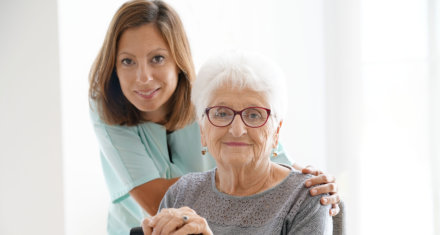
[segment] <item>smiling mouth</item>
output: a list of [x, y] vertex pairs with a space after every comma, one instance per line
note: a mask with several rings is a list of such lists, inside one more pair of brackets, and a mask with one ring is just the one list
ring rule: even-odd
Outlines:
[[147, 91], [141, 91], [137, 90], [134, 92], [143, 98], [147, 98], [148, 99], [153, 97], [157, 92], [158, 91], [161, 89], [159, 88], [156, 89]]
[[251, 145], [243, 142], [224, 142], [225, 145], [233, 147], [245, 147]]

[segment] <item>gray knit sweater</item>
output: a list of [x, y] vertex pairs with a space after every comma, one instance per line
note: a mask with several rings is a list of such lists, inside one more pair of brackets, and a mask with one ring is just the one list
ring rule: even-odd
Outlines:
[[322, 195], [313, 197], [309, 194], [308, 189], [304, 187], [304, 181], [311, 177], [294, 170], [280, 183], [269, 190], [250, 196], [239, 197], [226, 194], [218, 191], [215, 182], [215, 169], [210, 171], [201, 173], [193, 173], [182, 176], [176, 183], [169, 188], [160, 205], [160, 209], [165, 208], [179, 208], [185, 206], [192, 208], [199, 215], [205, 218], [214, 234], [306, 234], [310, 235], [317, 234], [332, 234], [332, 221], [329, 215], [330, 206], [322, 206], [319, 201]]

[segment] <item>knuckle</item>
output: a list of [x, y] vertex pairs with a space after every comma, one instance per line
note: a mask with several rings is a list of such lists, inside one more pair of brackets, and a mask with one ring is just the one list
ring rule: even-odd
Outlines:
[[160, 211], [158, 214], [159, 216], [159, 214], [162, 215], [170, 213], [170, 209], [169, 208], [165, 208], [161, 210]]
[[340, 208], [337, 206], [333, 208], [332, 211], [333, 216], [337, 215], [340, 211]]
[[321, 178], [323, 182], [328, 182], [328, 176], [324, 174], [323, 175], [322, 173]]
[[335, 190], [336, 192], [336, 185], [333, 183], [332, 183], [328, 184], [328, 185], [330, 189], [330, 191], [334, 192]]
[[143, 219], [142, 224], [142, 226], [147, 226], [149, 222], [149, 220], [150, 219], [147, 218]]
[[183, 207], [181, 209], [186, 212], [189, 213], [196, 214], [194, 210], [187, 206]]
[[338, 203], [339, 205], [340, 201], [340, 197], [339, 194], [335, 194], [335, 199], [337, 204]]

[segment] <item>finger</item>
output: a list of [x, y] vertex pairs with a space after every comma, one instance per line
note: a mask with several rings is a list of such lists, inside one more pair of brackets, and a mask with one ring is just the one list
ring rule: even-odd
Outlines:
[[144, 235], [151, 235], [152, 233], [152, 228], [149, 226], [148, 225], [150, 222], [151, 221], [150, 218], [145, 218], [142, 222], [142, 228]]
[[316, 170], [313, 166], [309, 165], [308, 165], [302, 169], [302, 173], [305, 174], [312, 174], [310, 173], [316, 171]]
[[339, 205], [337, 204], [333, 204], [331, 209], [330, 210], [330, 215], [332, 216], [336, 216], [340, 211]]
[[155, 227], [158, 222], [159, 221], [163, 218], [162, 217], [166, 216], [169, 212], [170, 209], [166, 208], [164, 209], [163, 209], [158, 213], [150, 219], [150, 221], [149, 226], [151, 227]]
[[326, 184], [314, 187], [310, 189], [310, 193], [313, 197], [314, 196], [327, 193], [337, 193], [337, 185], [334, 183], [329, 183], [327, 184]]
[[175, 219], [173, 215], [176, 213], [172, 210], [168, 210], [166, 211], [161, 212], [154, 217], [152, 223], [150, 223], [150, 226], [153, 227], [153, 231], [152, 235], [159, 235], [163, 233], [163, 229], [166, 227], [169, 222], [174, 220]]
[[320, 201], [322, 205], [337, 204], [340, 202], [340, 198], [339, 194], [335, 193], [333, 194], [329, 195], [331, 196], [326, 196], [321, 198]]
[[324, 174], [320, 174], [320, 175], [312, 177], [307, 180], [306, 179], [305, 185], [306, 187], [310, 187], [315, 185], [324, 184], [333, 183], [336, 181], [335, 177], [330, 175]]
[[187, 222], [191, 221], [191, 217], [197, 216], [194, 210], [188, 207], [183, 207], [178, 209], [172, 208], [168, 208], [170, 209], [163, 210], [152, 219], [154, 223], [150, 223], [150, 226], [153, 227], [153, 235], [165, 234], [169, 234], [169, 233], [177, 230], [184, 225], [185, 221], [183, 221], [183, 215], [188, 216], [189, 220]]
[[207, 223], [205, 219], [200, 217], [196, 218], [198, 219], [193, 219], [191, 222], [187, 223], [182, 227], [176, 231], [173, 235], [181, 235], [206, 233], [207, 232], [206, 227], [207, 227]]
[[183, 220], [181, 221], [173, 219], [173, 220], [167, 222], [162, 228], [160, 234], [171, 234], [171, 233], [176, 231], [184, 225]]
[[321, 174], [323, 174], [323, 172], [319, 170], [312, 166], [309, 165], [307, 166], [306, 167], [302, 169], [302, 173], [305, 174], [311, 174], [317, 176]]

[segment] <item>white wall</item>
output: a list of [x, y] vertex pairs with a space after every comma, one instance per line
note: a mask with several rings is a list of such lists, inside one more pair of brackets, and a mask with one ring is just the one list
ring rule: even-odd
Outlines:
[[0, 8], [0, 107], [1, 111], [0, 122], [0, 234], [5, 235], [35, 234], [56, 235], [63, 234], [64, 228], [61, 141], [61, 112], [60, 107], [58, 45], [57, 32], [57, 13], [56, 0], [44, 0], [40, 1], [22, 0], [20, 1], [0, 1]]
[[107, 209], [110, 201], [101, 169], [98, 147], [89, 117], [88, 108], [88, 73], [102, 43], [111, 18], [123, 1], [115, 1], [97, 0], [93, 1], [83, 0], [74, 1], [66, 0], [58, 0], [61, 79], [61, 91], [63, 120], [62, 124], [63, 134], [64, 179], [65, 205], [65, 235], [106, 234]]
[[359, 172], [361, 168], [359, 164], [359, 153], [361, 130], [363, 124], [362, 105], [361, 61], [361, 38], [360, 31], [361, 27], [360, 4], [361, 0], [326, 0], [324, 5], [325, 55], [325, 87], [326, 101], [325, 105], [326, 135], [327, 146], [326, 147], [328, 172], [336, 175], [338, 186], [346, 207], [347, 221], [347, 234], [360, 234], [359, 227], [360, 221], [358, 216], [362, 213], [359, 209], [360, 204], [359, 197]]

